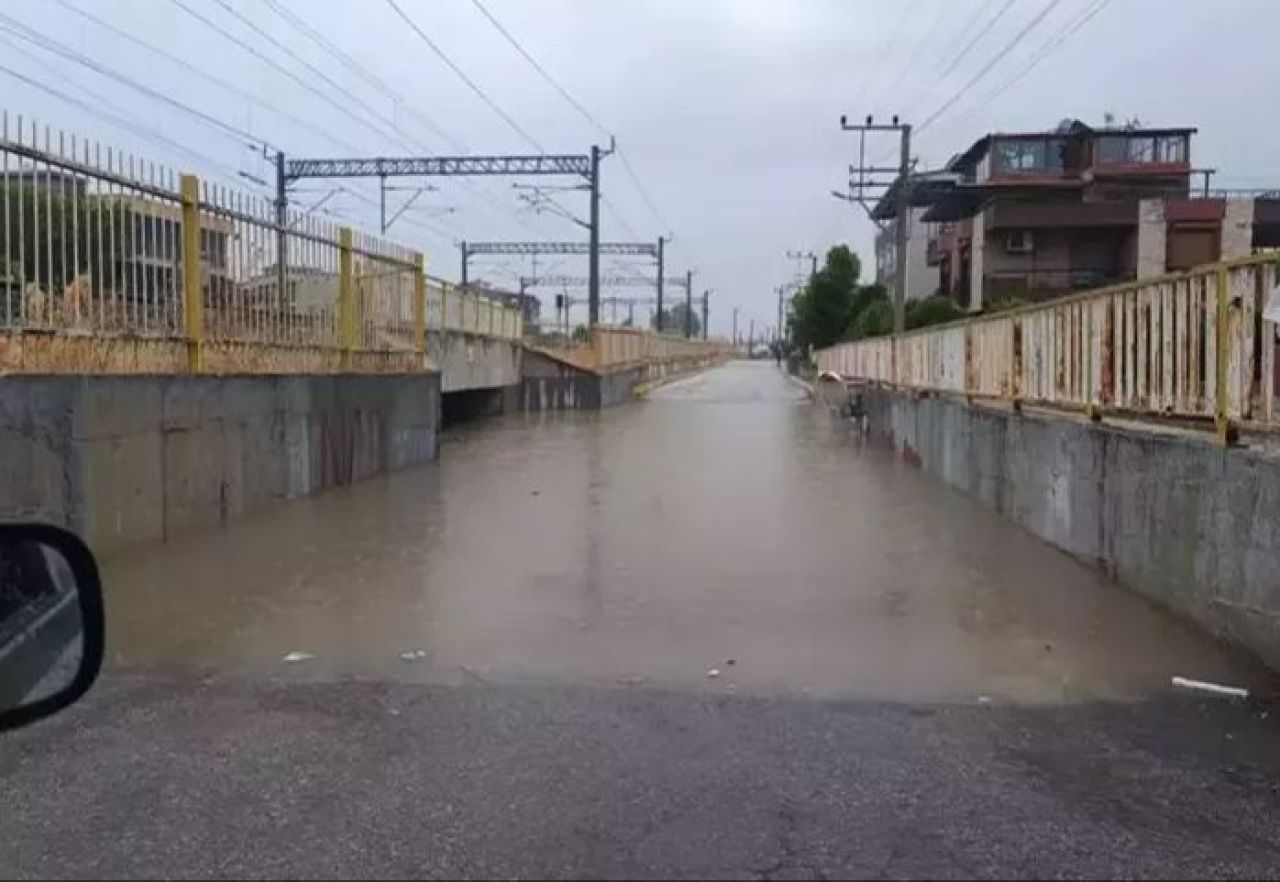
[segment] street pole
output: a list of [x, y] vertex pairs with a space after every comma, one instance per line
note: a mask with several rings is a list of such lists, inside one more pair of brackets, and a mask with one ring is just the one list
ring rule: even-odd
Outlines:
[[911, 201], [910, 171], [911, 151], [911, 124], [902, 124], [900, 131], [900, 153], [899, 186], [897, 197], [895, 241], [894, 333], [902, 333], [905, 329], [905, 307], [908, 269], [907, 254], [909, 236]]
[[776, 290], [778, 295], [778, 304], [777, 309], [778, 317], [777, 322], [779, 343], [782, 339], [783, 318], [784, 314], [783, 308], [784, 306], [784, 290], [783, 286], [778, 286]]
[[287, 218], [288, 202], [285, 175], [285, 155], [277, 150], [276, 157], [276, 197], [275, 202], [277, 233], [277, 279], [279, 306], [284, 306], [287, 277], [288, 244], [287, 231], [288, 222]]
[[811, 279], [816, 276], [817, 270], [817, 255], [813, 253], [810, 253], [811, 265]]
[[461, 261], [460, 278], [460, 288], [465, 291], [468, 285], [468, 271], [469, 255], [467, 243], [463, 240], [460, 244]]
[[739, 307], [734, 307], [732, 314], [732, 342], [735, 347], [738, 343], [738, 319]]
[[380, 229], [382, 234], [385, 235], [387, 228], [386, 205], [386, 176], [382, 174], [379, 178], [380, 202]]
[[664, 253], [665, 237], [659, 236], [657, 246], [657, 274], [656, 295], [657, 301], [656, 330], [659, 334], [663, 331], [663, 309], [664, 287]]
[[752, 355], [754, 348], [754, 319], [751, 319], [749, 324], [748, 347], [748, 358], [752, 357]]
[[709, 298], [712, 291], [708, 288], [704, 293], [702, 300], [702, 336], [704, 340], [708, 339], [709, 313]]
[[599, 210], [600, 196], [600, 168], [601, 150], [598, 145], [592, 145], [591, 151], [590, 188], [589, 246], [588, 327], [593, 329], [599, 321], [599, 276], [600, 214]]
[[686, 309], [684, 325], [684, 336], [690, 339], [693, 335], [692, 323], [693, 321], [692, 304], [692, 270], [688, 270], [686, 276]]

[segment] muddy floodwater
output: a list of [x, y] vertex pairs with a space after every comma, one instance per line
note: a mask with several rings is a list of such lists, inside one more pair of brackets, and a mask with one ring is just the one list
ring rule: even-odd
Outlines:
[[445, 681], [574, 682], [906, 700], [1062, 702], [1136, 698], [1168, 692], [1172, 674], [1249, 686], [1259, 681], [1255, 668], [1184, 624], [893, 456], [815, 406], [770, 363], [736, 363], [666, 386], [643, 401], [597, 413], [507, 415], [447, 430], [438, 462], [315, 498], [282, 504], [231, 525], [126, 553], [108, 564], [109, 663], [114, 669], [195, 677], [356, 678]]

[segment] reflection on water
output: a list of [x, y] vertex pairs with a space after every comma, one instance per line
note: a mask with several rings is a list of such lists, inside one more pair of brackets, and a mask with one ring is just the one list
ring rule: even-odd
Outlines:
[[[735, 364], [668, 386], [642, 402], [598, 413], [512, 415], [467, 425], [445, 435], [440, 462], [249, 517], [226, 530], [192, 535], [119, 558], [107, 568], [111, 663], [117, 668], [234, 676], [546, 679], [897, 698], [967, 698], [980, 694], [1032, 702], [1138, 696], [1166, 689], [1171, 673], [1240, 682], [1252, 675], [1210, 642], [957, 493], [899, 463], [808, 402], [771, 364]], [[315, 657], [294, 665], [280, 660], [295, 650]]]

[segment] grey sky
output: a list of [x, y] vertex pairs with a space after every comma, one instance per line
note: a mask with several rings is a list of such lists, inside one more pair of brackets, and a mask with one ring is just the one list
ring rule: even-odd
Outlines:
[[[945, 78], [938, 75], [982, 24], [997, 14], [1007, 0], [905, 0], [901, 2], [720, 0], [484, 0], [487, 9], [614, 135], [662, 216], [656, 218], [615, 157], [604, 167], [605, 239], [648, 239], [672, 231], [671, 269], [697, 268], [696, 289], [713, 288], [713, 332], [727, 333], [733, 305], [763, 328], [776, 320], [774, 286], [795, 274], [788, 248], [820, 252], [840, 240], [854, 244], [870, 273], [871, 228], [859, 213], [828, 195], [843, 186], [857, 141], [839, 130], [838, 116], [899, 113], [920, 122], [970, 81], [1050, 2], [1052, 9], [1037, 26], [918, 138], [918, 156], [935, 166], [985, 131], [1047, 128], [1066, 116], [1098, 121], [1107, 110], [1154, 124], [1199, 126], [1192, 161], [1219, 169], [1218, 186], [1280, 185], [1269, 158], [1280, 155], [1280, 125], [1267, 113], [1277, 72], [1274, 47], [1280, 4], [1269, 1], [1110, 0], [1068, 40], [1053, 45], [1097, 0], [1016, 0]], [[296, 155], [401, 154], [408, 152], [527, 152], [533, 149], [406, 28], [386, 1], [276, 0], [402, 96], [403, 106], [348, 69], [261, 0], [221, 0], [360, 99], [339, 95], [212, 0], [180, 0], [332, 96], [339, 109], [195, 20], [170, 0], [66, 0], [309, 123], [307, 128], [140, 48], [50, 0], [7, 0], [3, 12], [100, 63]], [[127, 130], [0, 72], [5, 107], [197, 173], [244, 170], [267, 179], [271, 172], [240, 140], [150, 97], [0, 30], [0, 64], [133, 122]], [[401, 7], [504, 111], [549, 152], [581, 152], [604, 137], [540, 77], [468, 0], [398, 0]], [[456, 239], [579, 239], [584, 233], [567, 221], [523, 210], [507, 180], [448, 182], [418, 204], [456, 209], [444, 217], [412, 212], [392, 236], [426, 251], [433, 273], [457, 278]], [[327, 204], [368, 229], [376, 226], [376, 187], [366, 180]], [[478, 274], [509, 285], [524, 266], [511, 260], [486, 262]], [[202, 155], [198, 160], [153, 140], [156, 131]], [[652, 269], [642, 262], [604, 260], [604, 268]], [[583, 194], [567, 193], [564, 203], [585, 213]], [[557, 265], [557, 271], [585, 273], [585, 260]], [[1053, 50], [1023, 77], [1012, 79], [1050, 45]], [[448, 142], [424, 123], [424, 116], [450, 137]], [[324, 194], [298, 193], [301, 205]]]

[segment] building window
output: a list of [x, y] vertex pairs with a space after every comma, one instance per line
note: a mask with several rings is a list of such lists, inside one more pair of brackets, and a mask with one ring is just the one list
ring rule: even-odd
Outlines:
[[1064, 167], [1064, 143], [1060, 140], [1044, 140], [1021, 139], [998, 142], [994, 154], [995, 174], [1041, 173], [1060, 173]]
[[1102, 164], [1186, 163], [1188, 159], [1188, 144], [1186, 135], [1165, 135], [1161, 136], [1139, 135], [1109, 135], [1098, 138], [1097, 161]]

